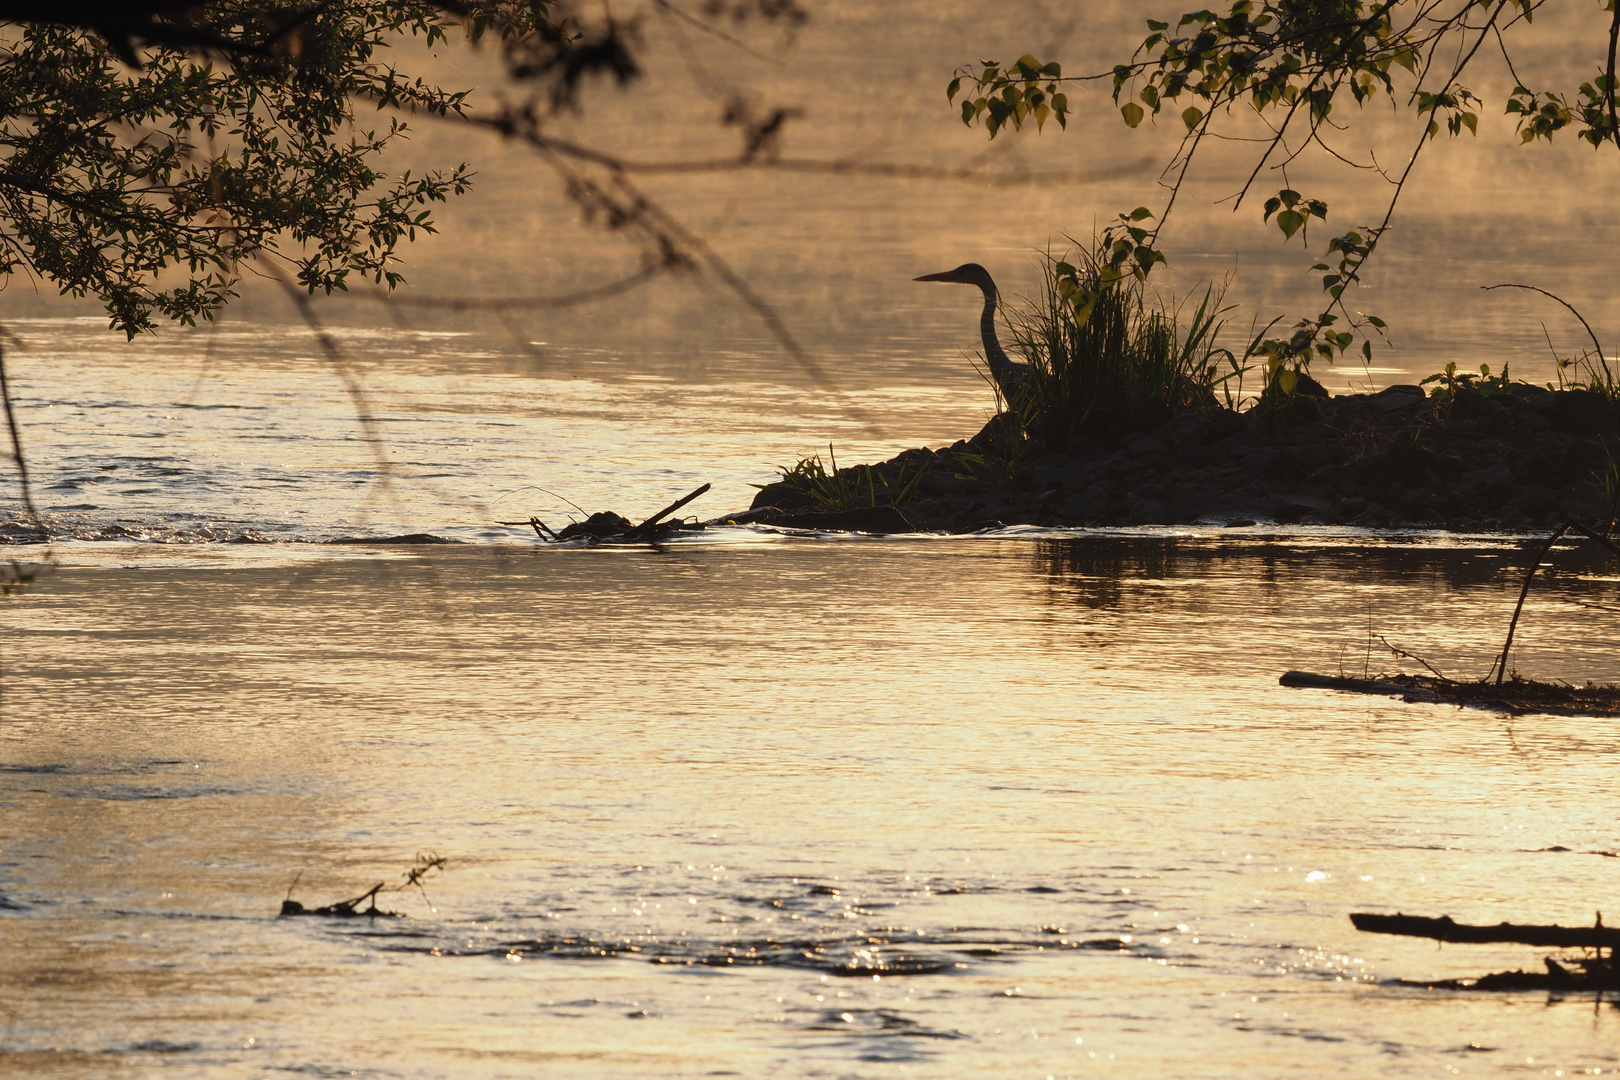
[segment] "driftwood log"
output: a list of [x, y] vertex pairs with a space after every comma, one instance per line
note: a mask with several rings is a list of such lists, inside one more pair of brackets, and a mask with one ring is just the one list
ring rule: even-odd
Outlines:
[[1360, 931], [1423, 938], [1452, 943], [1510, 943], [1545, 948], [1589, 950], [1586, 955], [1561, 962], [1550, 956], [1544, 957], [1545, 971], [1516, 971], [1491, 973], [1474, 979], [1398, 980], [1403, 984], [1435, 989], [1491, 991], [1544, 990], [1555, 993], [1574, 991], [1605, 992], [1620, 989], [1620, 974], [1613, 961], [1615, 944], [1620, 943], [1620, 929], [1605, 927], [1599, 912], [1593, 927], [1501, 923], [1494, 925], [1459, 924], [1447, 915], [1437, 918], [1352, 912], [1351, 921]]
[[1444, 677], [1425, 661], [1384, 642], [1398, 656], [1417, 660], [1429, 669], [1430, 676], [1396, 675], [1357, 679], [1288, 670], [1279, 680], [1282, 686], [1327, 689], [1356, 693], [1399, 697], [1406, 701], [1441, 702], [1514, 714], [1547, 713], [1556, 715], [1620, 717], [1620, 686], [1589, 683], [1582, 688], [1566, 683], [1546, 683], [1507, 674], [1513, 640], [1534, 576], [1558, 542], [1571, 532], [1583, 536], [1620, 557], [1620, 545], [1608, 534], [1620, 509], [1620, 492], [1616, 493], [1605, 532], [1597, 531], [1574, 519], [1563, 523], [1542, 543], [1526, 572], [1501, 651], [1494, 660], [1490, 672], [1478, 682], [1460, 682]]
[[1487, 682], [1461, 682], [1437, 677], [1401, 674], [1372, 679], [1347, 678], [1290, 670], [1279, 679], [1280, 686], [1325, 689], [1364, 694], [1398, 697], [1407, 702], [1435, 702], [1518, 715], [1534, 713], [1573, 716], [1608, 717], [1620, 716], [1620, 687], [1590, 685], [1583, 687], [1513, 678], [1502, 684]]
[[[1372, 695], [1406, 697], [1413, 694], [1418, 688], [1387, 680], [1363, 679], [1331, 676], [1299, 671], [1287, 671], [1280, 677], [1279, 684], [1286, 687], [1328, 689]], [[1428, 695], [1422, 700], [1432, 700], [1434, 695]]]
[[1571, 948], [1612, 949], [1620, 942], [1620, 928], [1604, 927], [1600, 913], [1593, 927], [1566, 927], [1555, 925], [1516, 924], [1505, 922], [1494, 925], [1476, 925], [1457, 923], [1449, 915], [1437, 918], [1367, 913], [1352, 913], [1349, 918], [1357, 929], [1366, 932], [1418, 937], [1453, 943], [1510, 943], [1549, 948]]

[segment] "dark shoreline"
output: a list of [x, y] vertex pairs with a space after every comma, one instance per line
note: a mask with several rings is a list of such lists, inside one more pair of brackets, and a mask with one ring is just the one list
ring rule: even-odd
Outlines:
[[[915, 529], [957, 533], [1004, 525], [1081, 526], [1305, 524], [1488, 532], [1533, 530], [1571, 519], [1604, 522], [1612, 504], [1602, 479], [1620, 457], [1620, 429], [1613, 404], [1601, 394], [1517, 385], [1490, 397], [1462, 388], [1451, 401], [1426, 397], [1418, 386], [1398, 385], [1373, 394], [1293, 398], [1238, 412], [1220, 407], [1181, 416], [1120, 445], [1023, 455], [1011, 463], [991, 461], [994, 420], [979, 436], [939, 450], [912, 449], [880, 464], [839, 469], [866, 491], [869, 477], [894, 492], [924, 471], [898, 510]], [[767, 524], [794, 524], [790, 518], [834, 510], [779, 482], [761, 489], [747, 517]]]

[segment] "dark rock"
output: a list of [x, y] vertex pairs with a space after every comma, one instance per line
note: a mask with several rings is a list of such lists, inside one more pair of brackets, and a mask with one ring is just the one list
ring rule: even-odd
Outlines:
[[1557, 500], [1556, 507], [1559, 516], [1564, 519], [1578, 519], [1591, 520], [1602, 514], [1605, 509], [1600, 498], [1595, 497], [1596, 493], [1576, 492], [1566, 492]]
[[1299, 523], [1307, 516], [1324, 517], [1329, 516], [1334, 506], [1329, 500], [1310, 496], [1290, 495], [1277, 499], [1275, 517], [1279, 523]]
[[1151, 499], [1143, 499], [1132, 502], [1127, 512], [1127, 525], [1162, 525], [1174, 523], [1172, 516], [1163, 502]]
[[1557, 497], [1552, 493], [1536, 490], [1527, 490], [1519, 493], [1513, 500], [1511, 505], [1515, 507], [1529, 519], [1539, 519], [1553, 509]]
[[1077, 521], [1086, 522], [1100, 520], [1105, 514], [1107, 503], [1107, 492], [1103, 487], [1094, 484], [1083, 492], [1062, 502], [1062, 511], [1064, 515]]
[[1162, 426], [1158, 433], [1165, 443], [1174, 449], [1183, 451], [1203, 446], [1210, 440], [1209, 411], [1180, 416]]
[[1370, 396], [1370, 402], [1375, 409], [1384, 415], [1410, 410], [1414, 410], [1425, 402], [1426, 396], [1420, 386], [1408, 384], [1396, 384]]
[[1217, 442], [1247, 432], [1249, 428], [1246, 414], [1237, 413], [1227, 409], [1205, 411], [1202, 415], [1205, 419], [1205, 426], [1210, 442]]
[[1591, 434], [1616, 430], [1616, 412], [1614, 404], [1601, 394], [1584, 391], [1561, 391], [1547, 395], [1552, 399], [1550, 419], [1553, 429], [1564, 432]]
[[1272, 480], [1286, 482], [1302, 478], [1307, 470], [1299, 455], [1295, 452], [1285, 450], [1268, 453], [1260, 470], [1262, 476]]
[[1164, 442], [1153, 436], [1143, 436], [1132, 441], [1126, 446], [1133, 458], [1156, 456], [1165, 452], [1169, 449]]
[[1452, 415], [1457, 418], [1479, 422], [1501, 421], [1506, 419], [1507, 411], [1501, 403], [1474, 390], [1466, 388], [1459, 388], [1451, 403]]
[[810, 505], [813, 501], [807, 493], [782, 483], [764, 485], [757, 492], [750, 506], [750, 510], [770, 508], [791, 509]]
[[1515, 427], [1532, 433], [1549, 429], [1551, 422], [1549, 416], [1537, 410], [1532, 405], [1525, 405], [1516, 411], [1513, 420]]
[[559, 538], [565, 540], [580, 536], [601, 537], [624, 534], [634, 527], [630, 521], [613, 512], [601, 512], [591, 515], [586, 521], [572, 523], [557, 534]]
[[1340, 499], [1333, 509], [1333, 515], [1337, 518], [1347, 521], [1364, 512], [1367, 507], [1367, 500], [1359, 496], [1347, 496]]
[[1360, 528], [1389, 528], [1392, 523], [1392, 517], [1382, 506], [1374, 505], [1352, 519], [1348, 524]]

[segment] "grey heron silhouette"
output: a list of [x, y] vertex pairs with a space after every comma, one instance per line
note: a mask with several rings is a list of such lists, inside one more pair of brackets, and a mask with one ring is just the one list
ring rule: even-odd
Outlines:
[[1018, 398], [1027, 382], [1028, 364], [1011, 361], [1000, 345], [996, 335], [995, 320], [999, 294], [991, 275], [979, 263], [967, 263], [949, 271], [921, 276], [913, 280], [921, 282], [943, 282], [977, 285], [984, 295], [984, 305], [980, 322], [981, 335], [985, 355], [991, 376], [1006, 402], [1011, 406]]

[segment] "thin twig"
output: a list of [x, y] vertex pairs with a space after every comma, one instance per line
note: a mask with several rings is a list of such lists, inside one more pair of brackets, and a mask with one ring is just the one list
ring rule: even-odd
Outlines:
[[7, 377], [3, 344], [0, 344], [0, 402], [3, 406], [12, 445], [14, 458], [19, 476], [19, 485], [24, 506], [32, 524], [40, 525], [40, 518], [32, 498], [32, 490], [22, 446], [19, 427], [15, 415]]
[[385, 491], [391, 490], [393, 464], [388, 456], [363, 386], [352, 370], [338, 345], [316, 315], [308, 294], [287, 277], [274, 262], [267, 261], [263, 264], [265, 275], [280, 285], [316, 338], [324, 354], [341, 381], [353, 404], [366, 441], [378, 465], [378, 481]]
[[[1572, 529], [1603, 546], [1616, 555], [1620, 557], [1620, 544], [1577, 521], [1571, 520], [1559, 526], [1543, 545], [1526, 573], [1501, 654], [1493, 665], [1497, 686], [1502, 684], [1515, 631], [1535, 573], [1559, 539]], [[1485, 678], [1490, 679], [1490, 671]]]
[[681, 508], [711, 489], [710, 483], [704, 483], [699, 487], [653, 515], [631, 530], [627, 535], [634, 535], [644, 532], [675, 511]]
[[1559, 303], [1571, 312], [1586, 330], [1593, 343], [1596, 353], [1603, 368], [1608, 387], [1612, 389], [1614, 385], [1613, 378], [1599, 340], [1590, 325], [1576, 308], [1566, 300], [1549, 291], [1536, 286], [1517, 283], [1504, 283], [1481, 288], [1486, 291], [1502, 288], [1511, 288], [1522, 289], [1539, 293]]
[[1383, 635], [1378, 635], [1378, 640], [1386, 646], [1395, 656], [1416, 661], [1438, 678], [1447, 681], [1446, 677], [1421, 656], [1399, 648], [1389, 643]]
[[1509, 654], [1517, 625], [1535, 573], [1556, 542], [1567, 532], [1571, 524], [1567, 522], [1557, 529], [1542, 546], [1526, 573], [1501, 653], [1493, 664], [1492, 671], [1487, 673], [1487, 680], [1494, 671], [1496, 684], [1501, 686], [1505, 673]]
[[388, 304], [392, 307], [404, 306], [450, 310], [499, 311], [514, 308], [533, 309], [537, 308], [564, 309], [610, 298], [647, 282], [668, 271], [667, 267], [649, 262], [633, 274], [604, 284], [565, 294], [465, 298], [411, 295], [408, 300], [395, 293], [376, 288], [353, 292], [355, 296]]

